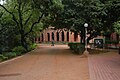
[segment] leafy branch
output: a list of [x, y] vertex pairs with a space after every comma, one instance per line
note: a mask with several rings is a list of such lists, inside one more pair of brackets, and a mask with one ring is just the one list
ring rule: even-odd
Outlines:
[[31, 32], [32, 32], [33, 29], [36, 24], [40, 22], [44, 14], [43, 12], [40, 17], [39, 15], [39, 17], [38, 20], [36, 22], [32, 23], [30, 30], [25, 34], [25, 36], [29, 34]]

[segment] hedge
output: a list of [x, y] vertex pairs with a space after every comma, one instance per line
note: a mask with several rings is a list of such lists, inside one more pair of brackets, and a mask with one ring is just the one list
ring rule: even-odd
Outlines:
[[120, 41], [110, 40], [105, 40], [105, 44], [118, 44], [119, 42]]
[[68, 45], [72, 51], [73, 50], [76, 54], [82, 54], [83, 53], [85, 49], [85, 45], [80, 43], [68, 43]]

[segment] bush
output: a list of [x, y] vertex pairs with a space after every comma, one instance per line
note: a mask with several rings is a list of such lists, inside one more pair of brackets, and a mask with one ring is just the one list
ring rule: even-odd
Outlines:
[[8, 53], [4, 53], [3, 56], [7, 57], [9, 59], [15, 57], [16, 57], [16, 53], [14, 52], [6, 52]]
[[26, 51], [26, 49], [21, 46], [18, 46], [14, 48], [13, 47], [12, 52], [15, 52], [16, 54], [17, 55], [21, 55], [21, 53], [25, 53]]
[[1, 54], [0, 55], [0, 61], [1, 61], [9, 59]]
[[106, 39], [105, 44], [118, 44], [120, 42], [118, 41], [111, 40], [107, 40]]
[[73, 50], [75, 53], [79, 54], [82, 54], [83, 53], [85, 49], [85, 45], [80, 43], [68, 43], [68, 45], [72, 51]]
[[69, 46], [72, 51], [73, 49], [73, 45], [72, 47], [73, 43], [68, 43], [68, 47]]
[[30, 51], [36, 48], [37, 44], [35, 42], [33, 45], [32, 43], [29, 47], [29, 51]]

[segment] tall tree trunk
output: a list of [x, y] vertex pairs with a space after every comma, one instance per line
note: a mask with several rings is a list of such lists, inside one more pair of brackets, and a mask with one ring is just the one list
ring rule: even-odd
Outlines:
[[21, 35], [21, 44], [28, 52], [28, 45], [24, 35]]

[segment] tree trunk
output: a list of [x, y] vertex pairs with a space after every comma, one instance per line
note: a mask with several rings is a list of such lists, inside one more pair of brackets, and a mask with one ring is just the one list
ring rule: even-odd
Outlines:
[[21, 35], [21, 44], [28, 52], [28, 45], [26, 41], [25, 36]]
[[80, 35], [81, 39], [80, 42], [84, 44], [85, 44], [85, 35]]

